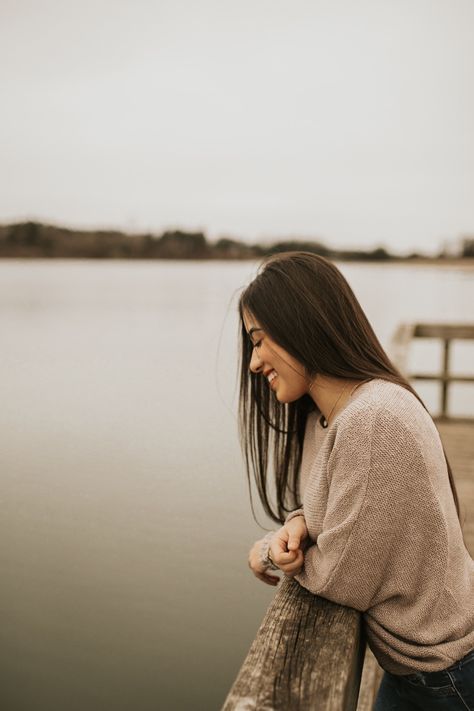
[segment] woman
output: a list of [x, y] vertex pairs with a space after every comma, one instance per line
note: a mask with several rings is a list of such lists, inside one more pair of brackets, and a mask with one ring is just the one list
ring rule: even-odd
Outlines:
[[[249, 554], [249, 566], [259, 579], [274, 586], [280, 580], [268, 570], [280, 569], [313, 593], [362, 612], [368, 643], [384, 672], [375, 707], [376, 711], [422, 709], [474, 709], [474, 563], [466, 548], [459, 519], [459, 505], [453, 477], [436, 428], [420, 398], [387, 357], [346, 280], [332, 262], [310, 253], [292, 252], [268, 258], [256, 278], [240, 295], [241, 342], [240, 432], [249, 476], [252, 471], [265, 510], [282, 527], [256, 542]], [[270, 502], [270, 491], [276, 492], [275, 511]]]

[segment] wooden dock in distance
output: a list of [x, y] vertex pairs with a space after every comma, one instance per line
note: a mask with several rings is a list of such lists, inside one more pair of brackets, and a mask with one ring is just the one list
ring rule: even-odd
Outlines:
[[[398, 326], [392, 339], [391, 347], [393, 360], [410, 381], [439, 381], [441, 386], [441, 396], [440, 419], [448, 418], [448, 393], [450, 384], [455, 382], [466, 383], [474, 383], [474, 374], [451, 374], [450, 365], [451, 343], [456, 340], [474, 340], [474, 324], [418, 323], [403, 323]], [[407, 363], [410, 345], [412, 340], [417, 338], [441, 340], [443, 345], [443, 358], [442, 369], [439, 374], [413, 373], [408, 372]]]

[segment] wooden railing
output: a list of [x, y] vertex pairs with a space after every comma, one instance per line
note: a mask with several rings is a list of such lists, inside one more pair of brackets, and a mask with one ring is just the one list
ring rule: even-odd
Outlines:
[[[467, 382], [474, 383], [474, 375], [451, 375], [450, 370], [450, 348], [452, 340], [463, 339], [474, 339], [474, 324], [420, 323], [409, 324], [404, 323], [397, 328], [392, 341], [392, 357], [397, 366], [409, 380], [430, 381], [439, 381], [441, 385], [440, 417], [444, 419], [448, 418], [448, 389], [450, 384], [454, 382]], [[443, 340], [443, 356], [442, 369], [439, 374], [415, 373], [406, 372], [410, 341], [415, 338], [434, 338]]]
[[222, 711], [308, 711], [312, 709], [319, 711], [356, 711], [366, 646], [360, 613], [350, 608], [338, 605], [312, 594], [291, 578], [284, 576], [245, 660], [224, 704]]

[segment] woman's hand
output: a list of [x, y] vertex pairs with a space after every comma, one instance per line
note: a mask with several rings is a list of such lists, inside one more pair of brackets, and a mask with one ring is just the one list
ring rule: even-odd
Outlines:
[[[303, 566], [304, 558], [303, 550], [307, 547], [305, 541], [308, 537], [307, 527], [303, 516], [297, 516], [273, 534], [270, 546], [270, 554], [273, 561], [286, 575], [292, 577], [300, 572]], [[264, 539], [257, 540], [249, 553], [248, 564], [255, 576], [267, 584], [276, 586], [281, 578], [267, 572], [268, 568], [262, 563], [261, 551]]]
[[278, 576], [269, 573], [267, 567], [265, 567], [261, 560], [261, 550], [264, 539], [261, 539], [255, 542], [255, 543], [249, 552], [248, 564], [254, 574], [257, 578], [270, 585], [276, 586], [280, 580]]
[[296, 516], [274, 533], [270, 547], [270, 551], [271, 557], [275, 564], [288, 576], [292, 577], [299, 573], [303, 568], [304, 558], [303, 548], [306, 547], [303, 542], [308, 536], [308, 530], [303, 516]]

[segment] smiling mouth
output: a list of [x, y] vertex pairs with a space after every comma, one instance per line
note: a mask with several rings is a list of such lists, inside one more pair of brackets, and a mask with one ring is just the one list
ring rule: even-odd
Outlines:
[[267, 379], [270, 386], [272, 385], [275, 380], [278, 376], [278, 375], [275, 370], [273, 370], [267, 375]]

